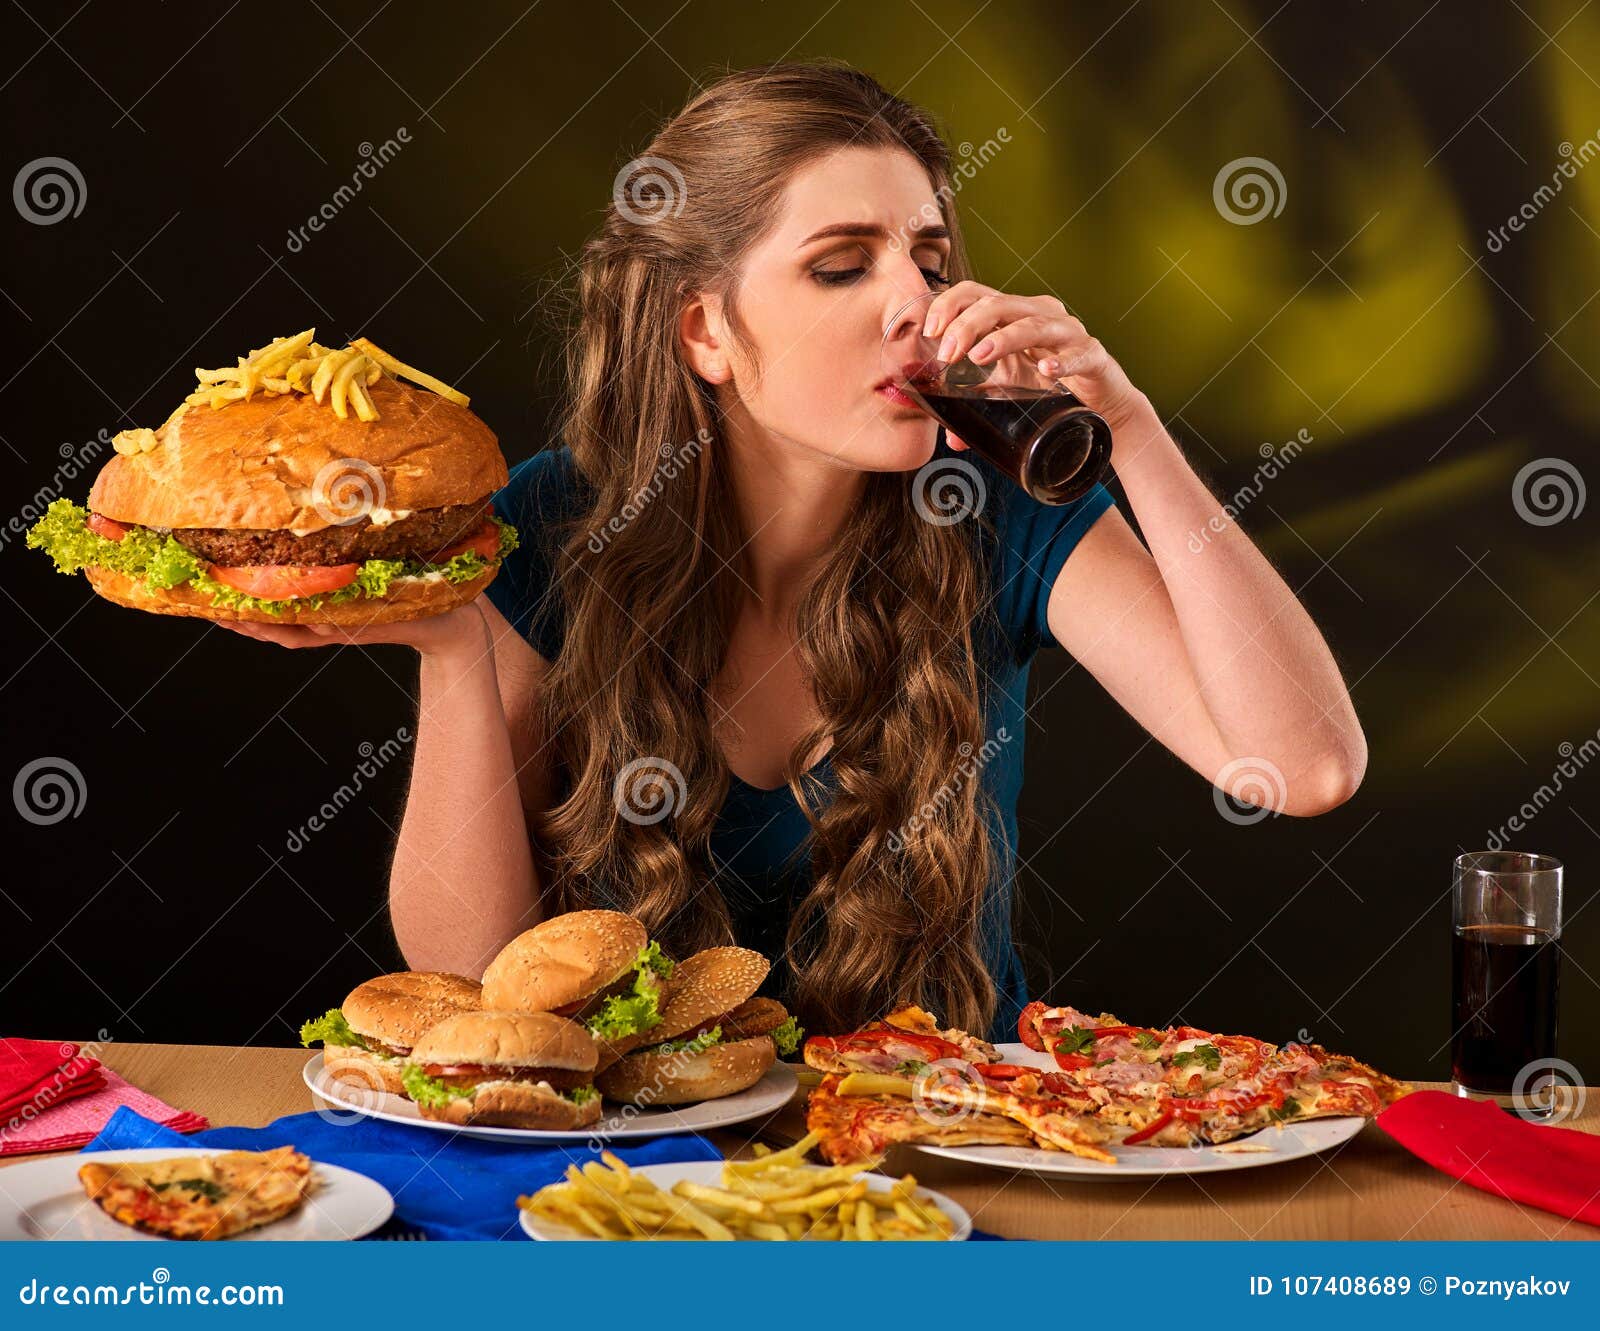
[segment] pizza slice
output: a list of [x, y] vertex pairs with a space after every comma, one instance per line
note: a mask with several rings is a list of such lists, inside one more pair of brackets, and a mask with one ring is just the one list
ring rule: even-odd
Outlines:
[[904, 1007], [854, 1032], [836, 1036], [812, 1036], [804, 1043], [803, 1056], [808, 1065], [822, 1072], [844, 1074], [854, 1071], [913, 1077], [931, 1065], [998, 1062], [999, 1056], [993, 1045], [958, 1029], [940, 1029], [932, 1016], [918, 1007]]
[[820, 1152], [834, 1165], [854, 1164], [878, 1156], [895, 1144], [905, 1142], [929, 1145], [1033, 1145], [1033, 1138], [1027, 1128], [1012, 1120], [992, 1114], [963, 1112], [955, 1106], [945, 1107], [945, 1112], [918, 1106], [901, 1095], [839, 1093], [840, 1076], [829, 1074], [809, 1095], [806, 1119], [807, 1129], [821, 1134]]
[[975, 1120], [1006, 1120], [1025, 1131], [1021, 1141], [1011, 1134], [1010, 1144], [1033, 1144], [1111, 1163], [1114, 1158], [1101, 1147], [1108, 1134], [1095, 1120], [1096, 1103], [1063, 1075], [1015, 1065], [947, 1062], [925, 1066], [912, 1073], [853, 1072], [825, 1077], [831, 1095], [847, 1107], [858, 1099], [897, 1106], [900, 1140], [946, 1142], [950, 1132]]
[[77, 1173], [87, 1195], [114, 1219], [126, 1225], [173, 1239], [220, 1240], [275, 1221], [298, 1209], [314, 1186], [309, 1157], [286, 1146], [263, 1152], [234, 1151], [212, 1155], [194, 1155], [147, 1161], [106, 1162], [90, 1160]]
[[1412, 1088], [1366, 1066], [1315, 1045], [1290, 1044], [1281, 1048], [1253, 1037], [1217, 1034], [1187, 1026], [1160, 1028], [1132, 1026], [1107, 1013], [1093, 1018], [1071, 1007], [1050, 1008], [1035, 1002], [1023, 1010], [1018, 1035], [1028, 1047], [1051, 1054], [1064, 1073], [1098, 1103], [1097, 1117], [1129, 1144], [1172, 1146], [1221, 1143], [1274, 1124], [1309, 1118], [1357, 1115], [1370, 1117]]

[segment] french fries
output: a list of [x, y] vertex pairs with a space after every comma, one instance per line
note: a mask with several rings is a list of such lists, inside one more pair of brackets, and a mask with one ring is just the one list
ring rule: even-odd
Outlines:
[[[407, 379], [465, 408], [471, 399], [443, 382], [394, 358], [363, 337], [342, 348], [331, 348], [315, 342], [313, 328], [295, 335], [278, 339], [239, 358], [236, 365], [214, 369], [196, 368], [197, 389], [186, 397], [184, 406], [208, 404], [214, 409], [262, 393], [268, 396], [307, 393], [320, 405], [326, 402], [340, 419], [348, 419], [351, 409], [361, 421], [377, 420], [379, 415], [367, 390], [385, 374]], [[123, 434], [140, 436], [116, 446], [119, 452], [149, 451], [151, 445], [142, 441], [143, 431]]]
[[870, 1187], [863, 1172], [881, 1164], [881, 1156], [850, 1166], [827, 1167], [808, 1164], [805, 1157], [821, 1138], [815, 1131], [779, 1152], [757, 1145], [754, 1159], [723, 1162], [721, 1187], [681, 1180], [667, 1192], [632, 1170], [612, 1152], [603, 1150], [600, 1160], [568, 1166], [564, 1180], [517, 1199], [519, 1206], [541, 1219], [597, 1238], [675, 1240], [945, 1240], [952, 1234], [951, 1220], [937, 1207], [918, 1197], [915, 1176], [905, 1175], [883, 1190]]

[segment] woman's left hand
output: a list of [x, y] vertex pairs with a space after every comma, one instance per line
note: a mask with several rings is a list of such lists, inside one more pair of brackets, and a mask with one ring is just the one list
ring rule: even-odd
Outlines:
[[[1040, 373], [1062, 381], [1083, 403], [1105, 417], [1113, 432], [1149, 404], [1108, 351], [1057, 298], [1049, 295], [1028, 297], [1000, 292], [968, 279], [939, 294], [929, 305], [923, 333], [930, 338], [942, 338], [938, 359], [949, 363], [968, 353], [977, 364], [990, 364], [1003, 355], [1024, 354]], [[946, 432], [953, 448], [969, 447]]]

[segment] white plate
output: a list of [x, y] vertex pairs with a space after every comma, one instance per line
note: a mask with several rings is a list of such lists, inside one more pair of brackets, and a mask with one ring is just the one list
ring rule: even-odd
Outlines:
[[[1319, 1119], [1268, 1128], [1221, 1146], [1178, 1147], [1106, 1146], [1119, 1163], [1110, 1164], [1075, 1156], [1059, 1150], [1008, 1146], [917, 1146], [921, 1150], [939, 1157], [995, 1168], [1069, 1177], [1081, 1181], [1128, 1181], [1168, 1175], [1227, 1172], [1273, 1164], [1314, 1155], [1345, 1143], [1360, 1132], [1367, 1120], [1361, 1116]], [[1057, 1067], [1051, 1057], [1017, 1042], [997, 1045], [1002, 1061], [1049, 1069]]]
[[[161, 1238], [113, 1220], [85, 1194], [76, 1172], [87, 1161], [117, 1162], [167, 1159], [179, 1156], [222, 1154], [221, 1149], [179, 1146], [72, 1154], [28, 1162], [0, 1169], [0, 1240], [136, 1240], [165, 1241]], [[317, 1186], [297, 1211], [276, 1222], [240, 1233], [233, 1240], [347, 1240], [359, 1238], [383, 1225], [394, 1212], [393, 1198], [383, 1186], [368, 1177], [340, 1167], [314, 1162], [313, 1171]]]
[[[697, 1161], [632, 1167], [631, 1172], [640, 1175], [667, 1192], [679, 1181], [684, 1180], [715, 1187], [722, 1186], [723, 1161]], [[944, 1194], [919, 1186], [914, 1195], [921, 1201], [933, 1204], [952, 1221], [951, 1241], [966, 1240], [971, 1234], [971, 1218], [964, 1208]], [[520, 1227], [532, 1238], [541, 1240], [578, 1241], [593, 1240], [593, 1235], [562, 1225], [552, 1224], [519, 1207]], [[881, 1174], [865, 1173], [860, 1176], [874, 1192], [888, 1191], [896, 1180]]]
[[762, 1117], [784, 1106], [792, 1097], [798, 1082], [792, 1066], [776, 1061], [757, 1084], [738, 1094], [682, 1106], [641, 1109], [607, 1102], [608, 1112], [595, 1124], [573, 1131], [530, 1130], [487, 1126], [460, 1126], [423, 1118], [413, 1100], [336, 1080], [324, 1073], [322, 1053], [305, 1063], [302, 1080], [327, 1107], [317, 1111], [325, 1117], [363, 1116], [491, 1140], [562, 1141], [616, 1140], [690, 1131], [702, 1132]]

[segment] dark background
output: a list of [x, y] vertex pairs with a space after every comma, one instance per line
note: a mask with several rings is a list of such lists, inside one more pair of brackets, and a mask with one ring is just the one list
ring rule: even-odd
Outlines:
[[[953, 144], [1010, 138], [958, 197], [981, 278], [1008, 291], [1059, 293], [1123, 362], [1222, 492], [1250, 484], [1263, 449], [1307, 431], [1313, 441], [1240, 514], [1322, 625], [1344, 667], [1372, 747], [1364, 788], [1331, 816], [1235, 826], [1219, 815], [1210, 788], [1156, 746], [1059, 653], [1035, 664], [1018, 931], [1036, 991], [1129, 1018], [1318, 1038], [1408, 1077], [1447, 1076], [1450, 859], [1488, 839], [1600, 725], [1597, 501], [1551, 526], [1518, 517], [1512, 480], [1524, 463], [1553, 456], [1593, 479], [1600, 398], [1600, 170], [1581, 149], [1600, 128], [1600, 11], [1577, 4], [1054, 3], [807, 5], [692, 2], [681, 5], [314, 5], [273, 11], [184, 5], [13, 8], [6, 17], [7, 174], [58, 156], [82, 173], [82, 211], [43, 226], [4, 210], [3, 512], [24, 522], [59, 492], [81, 501], [107, 449], [99, 432], [160, 423], [206, 366], [311, 323], [333, 345], [359, 334], [467, 389], [514, 461], [542, 444], [557, 388], [553, 318], [573, 255], [652, 127], [720, 68], [827, 54], [850, 60], [939, 115]], [[413, 660], [404, 648], [285, 653], [198, 624], [120, 611], [24, 548], [14, 523], [3, 536], [5, 780], [44, 757], [82, 772], [75, 816], [40, 826], [5, 808], [11, 865], [0, 900], [0, 1033], [280, 1044], [362, 978], [397, 962], [383, 912], [388, 849], [404, 793], [404, 755], [297, 854], [289, 836], [412, 716]], [[1600, 1081], [1600, 912], [1590, 912], [1600, 860], [1600, 771], [1581, 771], [1513, 844], [1560, 855], [1569, 874], [1561, 1054]], [[1283, 175], [1282, 211], [1248, 226], [1224, 220], [1212, 198], [1217, 173], [1240, 157], [1266, 157]], [[408, 141], [318, 235], [289, 237], [402, 128]], [[1567, 144], [1586, 165], [1494, 252], [1487, 237], [1554, 177]]]

